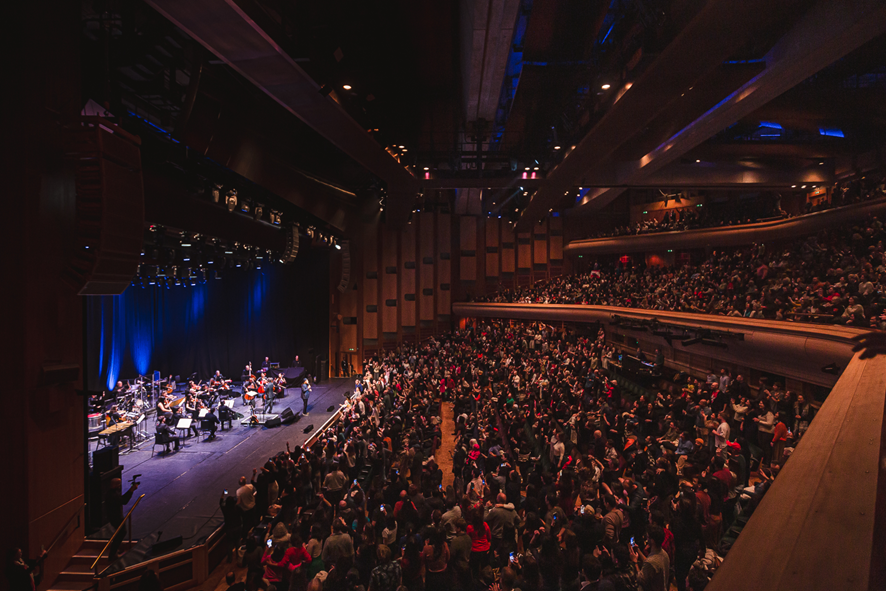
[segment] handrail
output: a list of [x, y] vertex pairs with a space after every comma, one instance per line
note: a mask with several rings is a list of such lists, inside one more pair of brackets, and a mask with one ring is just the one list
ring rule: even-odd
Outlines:
[[69, 525], [73, 522], [75, 518], [79, 518], [81, 514], [81, 509], [79, 506], [78, 509], [65, 523], [57, 535], [46, 549], [47, 552], [49, 552], [61, 538], [64, 533], [67, 529]]
[[[121, 528], [131, 515], [134, 510], [145, 495], [146, 494], [141, 494], [138, 498], [122, 521], [116, 528], [114, 533], [99, 553], [96, 559], [89, 568], [94, 569], [104, 553], [108, 548], [113, 540], [115, 539]], [[103, 574], [107, 568], [102, 571]]]

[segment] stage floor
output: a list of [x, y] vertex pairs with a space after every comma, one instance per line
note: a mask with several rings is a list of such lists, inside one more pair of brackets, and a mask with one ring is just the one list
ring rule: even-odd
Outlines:
[[[140, 474], [140, 486], [136, 493], [146, 495], [133, 515], [133, 539], [139, 539], [161, 530], [160, 541], [182, 535], [182, 549], [200, 542], [223, 522], [219, 502], [223, 489], [234, 495], [240, 476], [251, 477], [253, 468], [259, 468], [269, 457], [285, 449], [287, 440], [293, 447], [301, 444], [333, 414], [325, 410], [332, 405], [337, 409], [353, 387], [353, 378], [333, 378], [313, 386], [308, 416], [293, 424], [273, 428], [241, 426], [236, 420], [231, 430], [219, 431], [214, 441], [203, 441], [203, 437], [189, 438], [178, 452], [151, 454], [151, 441], [144, 442], [140, 448], [119, 458], [123, 467], [124, 491], [132, 475]], [[274, 407], [274, 413], [278, 414], [288, 407], [299, 413], [303, 407], [299, 389], [292, 387]], [[248, 415], [237, 398], [233, 410]], [[154, 434], [154, 416], [149, 419], [148, 432]], [[303, 431], [310, 425], [314, 426], [309, 433]]]

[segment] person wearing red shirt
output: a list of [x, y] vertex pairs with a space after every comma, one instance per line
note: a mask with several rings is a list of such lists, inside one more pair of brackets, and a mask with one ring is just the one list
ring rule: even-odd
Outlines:
[[482, 569], [488, 564], [489, 552], [491, 545], [491, 532], [488, 524], [484, 521], [482, 511], [477, 511], [474, 515], [471, 523], [467, 528], [467, 533], [472, 542], [470, 561], [470, 566], [473, 574], [476, 578]]
[[772, 447], [772, 462], [781, 465], [782, 463], [782, 455], [787, 439], [788, 429], [784, 421], [785, 418], [784, 413], [779, 413], [778, 421], [773, 430], [773, 437], [770, 444]]

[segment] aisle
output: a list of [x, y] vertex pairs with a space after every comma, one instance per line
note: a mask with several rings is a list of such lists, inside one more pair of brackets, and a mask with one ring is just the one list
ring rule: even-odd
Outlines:
[[455, 449], [455, 441], [453, 434], [455, 428], [455, 424], [453, 403], [444, 401], [441, 405], [441, 439], [440, 446], [436, 452], [436, 461], [443, 473], [443, 486], [445, 487], [453, 483], [454, 477], [452, 471], [452, 454]]

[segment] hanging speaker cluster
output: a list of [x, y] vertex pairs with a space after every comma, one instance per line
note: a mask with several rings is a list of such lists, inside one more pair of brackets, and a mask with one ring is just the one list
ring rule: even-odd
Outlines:
[[351, 261], [349, 245], [349, 241], [345, 240], [340, 241], [342, 256], [342, 273], [340, 282], [337, 289], [342, 293], [347, 291], [350, 279], [350, 273]]
[[293, 224], [289, 229], [289, 233], [287, 235], [287, 241], [286, 248], [281, 258], [281, 262], [288, 264], [293, 262], [297, 256], [299, 248], [299, 230], [297, 225]]

